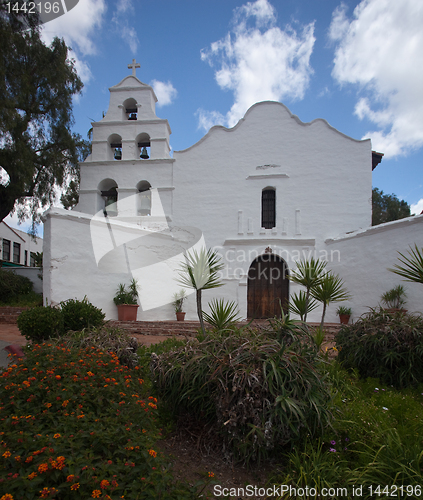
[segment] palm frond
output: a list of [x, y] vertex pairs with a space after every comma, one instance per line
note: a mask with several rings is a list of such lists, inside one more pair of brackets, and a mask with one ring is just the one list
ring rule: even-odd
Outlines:
[[408, 252], [408, 256], [406, 256], [400, 252], [398, 252], [401, 257], [398, 257], [398, 260], [404, 265], [395, 264], [393, 268], [389, 268], [388, 270], [402, 277], [407, 281], [421, 283], [423, 283], [423, 249], [420, 250], [416, 243], [414, 249], [411, 246]]

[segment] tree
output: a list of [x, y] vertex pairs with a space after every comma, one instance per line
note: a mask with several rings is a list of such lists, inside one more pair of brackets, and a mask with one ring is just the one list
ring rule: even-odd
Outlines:
[[343, 280], [339, 276], [334, 274], [331, 271], [326, 274], [323, 277], [317, 285], [312, 288], [311, 293], [312, 297], [323, 304], [323, 312], [320, 326], [320, 330], [323, 330], [324, 320], [327, 307], [330, 303], [342, 301], [349, 299], [350, 296], [344, 286]]
[[373, 226], [387, 222], [409, 217], [411, 215], [410, 211], [410, 207], [406, 201], [398, 199], [396, 195], [392, 194], [391, 195], [385, 194], [377, 188], [373, 188], [372, 193], [372, 224]]
[[295, 299], [297, 301], [303, 302], [302, 307], [300, 307], [302, 314], [298, 311], [303, 321], [306, 322], [308, 312], [314, 309], [314, 305], [310, 304], [310, 296], [311, 290], [319, 284], [323, 276], [327, 262], [317, 260], [312, 257], [311, 259], [297, 262], [297, 269], [292, 274], [289, 279], [295, 283], [302, 285], [306, 288], [306, 295]]
[[195, 250], [186, 254], [186, 262], [182, 264], [180, 271], [180, 275], [177, 280], [182, 286], [196, 290], [197, 315], [198, 315], [203, 335], [205, 334], [205, 331], [202, 308], [202, 290], [220, 287], [224, 284], [220, 282], [218, 274], [224, 266], [216, 252], [210, 249], [206, 251], [203, 247], [199, 253]]
[[[0, 184], [0, 221], [16, 209], [20, 221], [32, 216], [33, 229], [40, 219], [39, 211], [53, 203], [58, 191], [65, 189], [72, 179], [71, 191], [75, 192], [79, 184], [79, 169], [78, 162], [83, 160], [89, 144], [71, 131], [73, 123], [72, 106], [72, 97], [80, 93], [83, 85], [76, 72], [73, 61], [68, 58], [68, 48], [63, 40], [55, 38], [49, 48], [42, 42], [35, 14], [8, 14], [6, 4], [2, 2], [0, 11], [0, 165], [8, 174], [9, 182]], [[67, 200], [75, 201], [75, 195], [67, 192]]]

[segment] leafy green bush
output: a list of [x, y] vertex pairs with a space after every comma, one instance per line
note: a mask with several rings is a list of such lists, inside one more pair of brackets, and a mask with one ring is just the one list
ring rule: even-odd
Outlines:
[[64, 331], [79, 331], [90, 327], [94, 328], [102, 325], [105, 317], [105, 315], [102, 310], [96, 307], [87, 300], [86, 296], [82, 301], [75, 299], [70, 299], [60, 303], [63, 319]]
[[0, 268], [0, 302], [9, 303], [14, 300], [20, 295], [24, 295], [28, 294], [32, 291], [33, 287], [32, 281], [28, 278], [23, 276], [17, 275], [12, 271], [8, 271]]
[[423, 319], [420, 315], [405, 314], [401, 312], [391, 313], [381, 309], [372, 311], [358, 320], [352, 325], [344, 325], [336, 337], [336, 346], [339, 352], [338, 358], [346, 368], [357, 368], [362, 378], [373, 377], [395, 387], [406, 387], [423, 382]]
[[316, 369], [319, 358], [315, 344], [308, 339], [304, 330], [297, 326], [287, 337], [280, 336], [280, 341], [271, 337], [268, 332], [263, 333], [246, 330], [232, 330], [230, 335], [209, 334], [201, 343], [196, 339], [188, 341], [184, 346], [159, 355], [152, 355], [152, 376], [157, 390], [165, 402], [178, 413], [188, 411], [196, 418], [209, 421], [222, 436], [225, 450], [230, 450], [236, 458], [246, 461], [263, 459], [275, 448], [279, 448], [300, 438], [304, 432], [314, 436], [329, 422], [331, 417], [328, 407], [330, 400], [329, 389]]
[[0, 489], [5, 498], [34, 500], [41, 498], [54, 498], [63, 500], [97, 498], [124, 498], [128, 500], [149, 500], [156, 497], [165, 500], [198, 498], [194, 488], [176, 481], [169, 470], [169, 461], [154, 449], [160, 431], [155, 420], [157, 415], [157, 400], [146, 392], [138, 370], [131, 370], [119, 364], [116, 356], [96, 349], [69, 349], [62, 345], [44, 345], [34, 345], [27, 349], [25, 360], [10, 366], [0, 377], [0, 439], [2, 447], [0, 457]]
[[63, 343], [69, 348], [76, 348], [80, 349], [87, 348], [94, 348], [103, 351], [115, 354], [121, 364], [131, 368], [135, 368], [138, 362], [138, 358], [137, 354], [138, 344], [136, 339], [131, 337], [125, 330], [114, 327], [110, 327], [106, 325], [97, 328], [75, 332], [71, 330], [55, 342], [56, 344]]
[[[381, 495], [375, 494], [376, 486], [381, 484], [380, 493], [386, 484], [393, 485], [388, 492], [394, 495], [396, 486], [398, 496], [402, 495], [411, 498], [421, 498], [423, 478], [423, 457], [420, 440], [415, 438], [423, 434], [423, 415], [421, 411], [423, 400], [422, 387], [397, 390], [389, 386], [382, 385], [375, 379], [359, 380], [341, 368], [335, 360], [328, 366], [331, 383], [335, 383], [337, 394], [335, 402], [338, 407], [336, 417], [321, 439], [317, 440], [308, 439], [294, 450], [286, 455], [283, 467], [270, 479], [270, 483], [288, 485], [294, 488], [316, 488], [317, 492], [321, 492], [323, 487], [330, 488], [347, 488], [349, 495], [334, 492], [331, 498], [353, 498], [357, 496], [369, 500]], [[353, 485], [362, 487], [362, 494], [351, 495]], [[295, 495], [299, 499], [318, 498], [318, 495]]]
[[24, 311], [18, 316], [17, 323], [19, 329], [22, 335], [29, 341], [33, 341], [37, 342], [61, 335], [63, 332], [63, 317], [60, 309], [49, 306], [44, 307], [37, 307]]

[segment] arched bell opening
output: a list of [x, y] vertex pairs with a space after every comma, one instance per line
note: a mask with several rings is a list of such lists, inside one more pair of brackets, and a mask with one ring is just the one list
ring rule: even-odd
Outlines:
[[124, 101], [123, 105], [124, 119], [136, 121], [138, 117], [138, 109], [136, 100], [133, 98], [129, 98]]
[[137, 136], [136, 141], [137, 149], [138, 147], [139, 158], [144, 160], [145, 159], [149, 159], [151, 155], [150, 152], [150, 136], [146, 133], [142, 133]]
[[110, 160], [114, 159], [115, 160], [122, 160], [123, 156], [122, 155], [122, 139], [120, 135], [116, 134], [112, 134], [108, 139], [109, 147], [108, 159]]
[[151, 216], [151, 184], [147, 181], [143, 180], [138, 183], [136, 187], [138, 191], [137, 204], [137, 214], [140, 216]]
[[117, 203], [118, 201], [118, 195], [117, 190], [118, 186], [116, 182], [112, 179], [105, 179], [99, 183], [98, 189], [100, 193], [100, 198], [99, 203], [100, 205], [99, 210], [103, 210], [104, 216], [109, 217], [114, 217], [118, 215]]
[[254, 260], [249, 268], [247, 286], [247, 317], [253, 319], [267, 319], [281, 316], [281, 306], [284, 313], [288, 313], [289, 295], [289, 270], [286, 262], [278, 256], [273, 254], [265, 254], [258, 257]]

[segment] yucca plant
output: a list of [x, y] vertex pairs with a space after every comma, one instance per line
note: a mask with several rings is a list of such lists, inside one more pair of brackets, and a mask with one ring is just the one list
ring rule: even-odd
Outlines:
[[416, 244], [413, 250], [412, 246], [408, 252], [408, 257], [400, 252], [398, 252], [400, 256], [398, 258], [402, 265], [396, 264], [393, 266], [395, 267], [388, 270], [402, 277], [407, 281], [419, 283], [423, 283], [423, 249], [420, 250]]
[[295, 293], [290, 297], [290, 301], [288, 307], [289, 312], [296, 314], [300, 317], [301, 321], [306, 321], [307, 314], [313, 310], [318, 306], [318, 303], [313, 299], [308, 298], [306, 292], [300, 290], [299, 294]]
[[312, 297], [323, 304], [323, 310], [320, 328], [323, 329], [326, 310], [329, 304], [333, 302], [337, 302], [346, 300], [350, 298], [350, 296], [344, 286], [343, 280], [339, 276], [332, 273], [333, 272], [329, 272], [323, 276], [317, 286], [313, 287], [310, 292]]
[[[325, 272], [326, 262], [315, 259], [312, 257], [311, 259], [297, 262], [297, 268], [289, 277], [290, 280], [305, 287], [306, 289], [306, 303], [308, 307], [310, 300], [311, 290], [319, 284]], [[304, 323], [307, 319], [307, 315], [310, 310], [306, 306], [303, 316]]]
[[224, 266], [220, 258], [216, 252], [210, 249], [206, 251], [203, 247], [198, 253], [195, 249], [191, 252], [188, 252], [185, 257], [186, 261], [181, 265], [178, 281], [184, 287], [196, 290], [196, 296], [197, 312], [203, 335], [205, 335], [205, 331], [202, 308], [202, 290], [216, 288], [223, 285], [219, 277], [219, 273]]
[[210, 310], [210, 314], [203, 312], [203, 318], [208, 323], [217, 331], [222, 331], [226, 330], [240, 321], [238, 306], [235, 301], [228, 302], [223, 299], [213, 299], [209, 304]]

